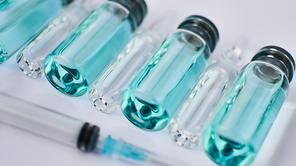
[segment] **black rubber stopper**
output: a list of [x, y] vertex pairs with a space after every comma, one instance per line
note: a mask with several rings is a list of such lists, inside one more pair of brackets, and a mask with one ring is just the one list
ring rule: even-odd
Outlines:
[[100, 128], [94, 125], [90, 125], [89, 123], [85, 123], [82, 128], [79, 135], [77, 144], [77, 148], [85, 152], [91, 152], [95, 149], [97, 142], [99, 136]]
[[[272, 46], [267, 46], [260, 49], [257, 54], [253, 57], [251, 61], [259, 60], [263, 58], [269, 57], [270, 58], [275, 58], [281, 61], [285, 66], [286, 70], [283, 70], [288, 78], [290, 83], [292, 79], [295, 69], [295, 62], [292, 56], [289, 52], [284, 49], [280, 47], [271, 45]], [[278, 67], [282, 68], [281, 66]]]
[[120, 4], [125, 7], [125, 8], [129, 10], [130, 14], [129, 16], [129, 20], [130, 20], [133, 26], [133, 29], [135, 29], [141, 24], [147, 13], [147, 6], [145, 1], [143, 0], [109, 0]]
[[187, 17], [185, 21], [184, 21], [179, 25], [178, 29], [185, 29], [193, 32], [201, 36], [206, 42], [209, 46], [211, 50], [211, 52], [213, 52], [219, 39], [219, 33], [217, 28], [214, 23], [213, 23], [208, 19], [202, 16], [198, 15], [194, 15]]
[[64, 6], [65, 6], [73, 2], [75, 0], [62, 0], [63, 7]]

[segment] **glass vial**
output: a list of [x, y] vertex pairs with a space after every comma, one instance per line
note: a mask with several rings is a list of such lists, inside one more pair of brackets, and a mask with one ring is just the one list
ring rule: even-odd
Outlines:
[[279, 112], [288, 93], [289, 83], [292, 79], [295, 68], [295, 63], [293, 57], [285, 50], [276, 46], [268, 46], [261, 49], [253, 58], [251, 62], [244, 67], [224, 97], [215, 108], [213, 116], [208, 125], [203, 132], [202, 137], [203, 146], [208, 156], [216, 163], [220, 165], [250, 165], [256, 156], [272, 125]]
[[147, 7], [144, 0], [111, 0], [104, 3], [99, 7], [92, 11], [76, 29], [50, 54], [45, 58], [45, 74], [50, 83], [58, 90], [66, 95], [75, 96], [80, 96], [86, 93], [88, 86], [92, 84], [95, 80], [107, 66], [120, 52], [131, 39], [135, 28], [139, 26], [146, 15]]
[[175, 14], [171, 12], [159, 20], [155, 23], [147, 30], [142, 31], [134, 36], [133, 38], [121, 52], [96, 80], [89, 88], [89, 99], [92, 104], [99, 110], [105, 113], [112, 113], [119, 109], [120, 105], [120, 97], [121, 91], [134, 74], [140, 67], [151, 55], [160, 45], [162, 41], [168, 33], [174, 19]]
[[211, 112], [214, 106], [228, 89], [233, 82], [237, 75], [237, 66], [241, 63], [242, 50], [245, 46], [246, 42], [245, 38], [240, 38], [240, 40], [232, 46], [225, 51], [222, 55], [222, 59], [214, 62], [210, 65], [204, 73], [199, 79], [197, 84], [191, 92], [189, 96], [183, 104], [178, 109], [168, 126], [168, 131], [169, 135], [174, 142], [180, 146], [187, 148], [194, 148], [200, 143], [201, 137], [202, 132], [206, 123], [210, 118]]
[[0, 59], [0, 65], [6, 61], [23, 46], [42, 30], [45, 26], [57, 16], [61, 11], [62, 6], [69, 4], [72, 0], [65, 1], [63, 0], [2, 0], [0, 4]]
[[137, 74], [126, 89], [122, 93], [121, 102], [123, 113], [130, 122], [142, 129], [155, 131], [164, 128], [174, 114], [177, 108], [195, 85], [198, 78], [206, 68], [210, 54], [214, 49], [219, 38], [218, 31], [214, 24], [206, 18], [201, 16], [196, 15], [188, 17], [183, 23], [182, 22], [177, 30], [169, 35], [152, 57]]
[[44, 61], [45, 57], [53, 51], [67, 36], [74, 28], [78, 26], [81, 22], [100, 2], [100, 0], [77, 0], [65, 8], [62, 14], [53, 21], [31, 42], [26, 47], [22, 49], [18, 55], [17, 60], [18, 65], [24, 74], [31, 78], [41, 78], [44, 74]]

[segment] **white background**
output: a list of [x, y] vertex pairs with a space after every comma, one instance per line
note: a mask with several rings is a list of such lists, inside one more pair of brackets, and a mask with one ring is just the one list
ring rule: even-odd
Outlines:
[[[249, 41], [249, 46], [244, 61], [246, 64], [256, 52], [262, 47], [268, 45], [277, 45], [283, 47], [296, 57], [296, 1], [284, 0], [279, 1], [271, 0], [209, 0], [205, 1], [197, 0], [146, 0], [150, 11], [141, 28], [146, 28], [153, 21], [170, 9], [175, 10], [178, 15], [176, 19], [177, 24], [184, 20], [186, 17], [192, 14], [198, 14], [206, 16], [216, 24], [220, 33], [220, 40], [215, 51], [212, 55], [213, 59], [217, 59], [225, 49], [233, 43], [238, 37], [243, 36], [247, 37]], [[74, 98], [66, 96], [58, 92], [49, 84], [45, 78], [34, 80], [28, 78], [18, 69], [14, 56], [7, 62], [0, 66], [0, 92], [8, 93], [12, 95], [55, 110], [82, 120], [90, 122], [101, 127], [101, 134], [106, 136], [110, 134], [115, 138], [120, 138], [144, 148], [167, 157], [177, 159], [190, 165], [202, 166], [211, 165], [215, 165], [212, 161], [207, 158], [201, 147], [190, 150], [179, 147], [173, 143], [167, 135], [167, 129], [156, 132], [149, 132], [141, 130], [134, 126], [124, 118], [123, 114], [119, 111], [111, 115], [107, 115], [100, 112], [91, 106], [86, 96], [78, 98]], [[47, 139], [5, 124], [0, 123], [0, 166], [10, 166], [23, 165], [37, 166], [41, 165], [46, 166], [66, 166], [70, 165], [74, 166], [121, 165], [125, 165], [124, 163], [102, 156], [90, 154], [85, 154], [72, 147], [67, 146]], [[295, 153], [296, 145], [296, 116], [295, 112], [296, 108], [296, 81], [294, 80], [290, 85], [290, 94], [286, 102], [259, 153], [253, 165], [257, 166], [270, 165], [295, 165], [296, 161]]]

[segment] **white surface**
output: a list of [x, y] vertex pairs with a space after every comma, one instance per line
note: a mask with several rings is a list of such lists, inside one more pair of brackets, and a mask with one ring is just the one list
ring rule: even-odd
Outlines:
[[[296, 49], [295, 45], [296, 41], [296, 22], [295, 18], [296, 14], [296, 1], [283, 0], [279, 1], [271, 0], [250, 0], [246, 1], [230, 0], [226, 1], [209, 0], [205, 1], [197, 0], [146, 0], [149, 7], [149, 13], [142, 27], [146, 27], [159, 16], [169, 9], [173, 9], [177, 11], [178, 16], [177, 23], [183, 21], [188, 15], [195, 14], [204, 15], [213, 21], [218, 27], [220, 34], [220, 40], [212, 57], [218, 58], [222, 52], [240, 36], [246, 36], [249, 40], [249, 51], [244, 61], [248, 62], [251, 58], [261, 47], [272, 44], [280, 46], [286, 49], [296, 58]], [[7, 62], [0, 66], [0, 92], [4, 92], [44, 106], [74, 117], [93, 123], [101, 127], [101, 134], [106, 135], [110, 134], [116, 138], [121, 138], [127, 141], [162, 155], [182, 161], [191, 165], [202, 166], [215, 165], [205, 154], [200, 147], [192, 150], [184, 149], [174, 144], [167, 135], [166, 129], [158, 132], [149, 132], [138, 129], [125, 119], [122, 113], [118, 110], [115, 114], [109, 115], [103, 114], [91, 106], [86, 96], [78, 98], [74, 98], [63, 95], [56, 90], [49, 84], [45, 78], [38, 80], [32, 80], [23, 75], [18, 68], [14, 56]], [[124, 165], [124, 163], [102, 156], [87, 154], [80, 152], [74, 148], [66, 146], [0, 122], [0, 166], [14, 166], [18, 165], [43, 166], [80, 166], [85, 165], [89, 166], [106, 165]], [[272, 165], [295, 165], [296, 160], [295, 156], [296, 142], [296, 115], [295, 111], [296, 83], [295, 79], [290, 85], [291, 89], [287, 100], [259, 153], [253, 165], [255, 166]]]

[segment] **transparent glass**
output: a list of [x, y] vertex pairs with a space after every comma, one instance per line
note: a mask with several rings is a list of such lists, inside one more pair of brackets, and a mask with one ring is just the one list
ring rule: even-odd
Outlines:
[[45, 74], [50, 83], [59, 91], [67, 95], [74, 96], [80, 96], [86, 93], [87, 89], [108, 65], [120, 52], [132, 37], [133, 30], [131, 24], [128, 19], [129, 13], [127, 9], [116, 3], [110, 2], [106, 2], [96, 9], [92, 11], [80, 25], [49, 55], [45, 58]]
[[199, 144], [201, 137], [201, 133], [206, 123], [210, 117], [211, 112], [216, 103], [233, 82], [237, 74], [235, 64], [225, 60], [221, 60], [214, 63], [207, 68], [207, 70], [200, 79], [198, 83], [190, 94], [188, 99], [184, 103], [178, 110], [178, 111], [172, 119], [168, 127], [169, 136], [179, 145], [187, 148], [191, 148], [195, 147]]
[[18, 65], [24, 74], [31, 78], [41, 78], [44, 74], [44, 61], [45, 57], [53, 51], [67, 36], [74, 28], [78, 26], [81, 22], [100, 2], [100, 0], [77, 0], [65, 8], [62, 14], [58, 17], [51, 23], [31, 42], [24, 48], [22, 50], [18, 55], [17, 60]]
[[239, 40], [232, 46], [227, 49], [222, 55], [221, 60], [215, 61], [208, 67], [204, 73], [199, 79], [199, 81], [186, 100], [178, 109], [168, 126], [168, 133], [172, 140], [180, 146], [187, 148], [194, 148], [200, 143], [201, 139], [201, 135], [205, 125], [209, 121], [211, 113], [215, 105], [221, 98], [228, 89], [235, 79], [237, 75], [237, 68], [241, 62], [242, 56], [242, 50], [244, 50], [248, 41], [244, 38], [239, 38]]
[[213, 117], [209, 124], [205, 129], [202, 135], [203, 146], [208, 156], [215, 162], [220, 165], [250, 165], [258, 152], [272, 125], [287, 95], [289, 86], [289, 82], [285, 74], [276, 66], [270, 63], [262, 61], [253, 61], [244, 67], [239, 75], [223, 98], [215, 108]]
[[76, 147], [77, 143], [77, 139], [84, 122], [67, 116], [46, 108], [28, 102], [2, 93], [0, 93], [0, 121], [7, 123], [20, 128], [51, 139], [71, 146]]
[[158, 50], [154, 54], [150, 60], [146, 64], [138, 73], [135, 77], [122, 93], [121, 102], [123, 113], [132, 123], [140, 128], [147, 130], [159, 130], [165, 127], [175, 112], [177, 108], [195, 85], [198, 78], [203, 72], [205, 70], [210, 53], [210, 51], [204, 40], [197, 35], [189, 31], [180, 29], [169, 35]]
[[120, 97], [121, 91], [134, 74], [143, 64], [146, 59], [149, 59], [154, 51], [159, 47], [165, 36], [169, 30], [168, 26], [172, 25], [174, 13], [170, 13], [151, 26], [150, 29], [142, 31], [136, 35], [127, 45], [123, 50], [104, 71], [90, 87], [88, 96], [91, 103], [99, 110], [105, 113], [112, 113], [120, 108]]
[[51, 21], [60, 13], [62, 6], [62, 0], [5, 0], [1, 1], [0, 8], [0, 60], [0, 65], [6, 61], [23, 46], [28, 42], [35, 36]]

